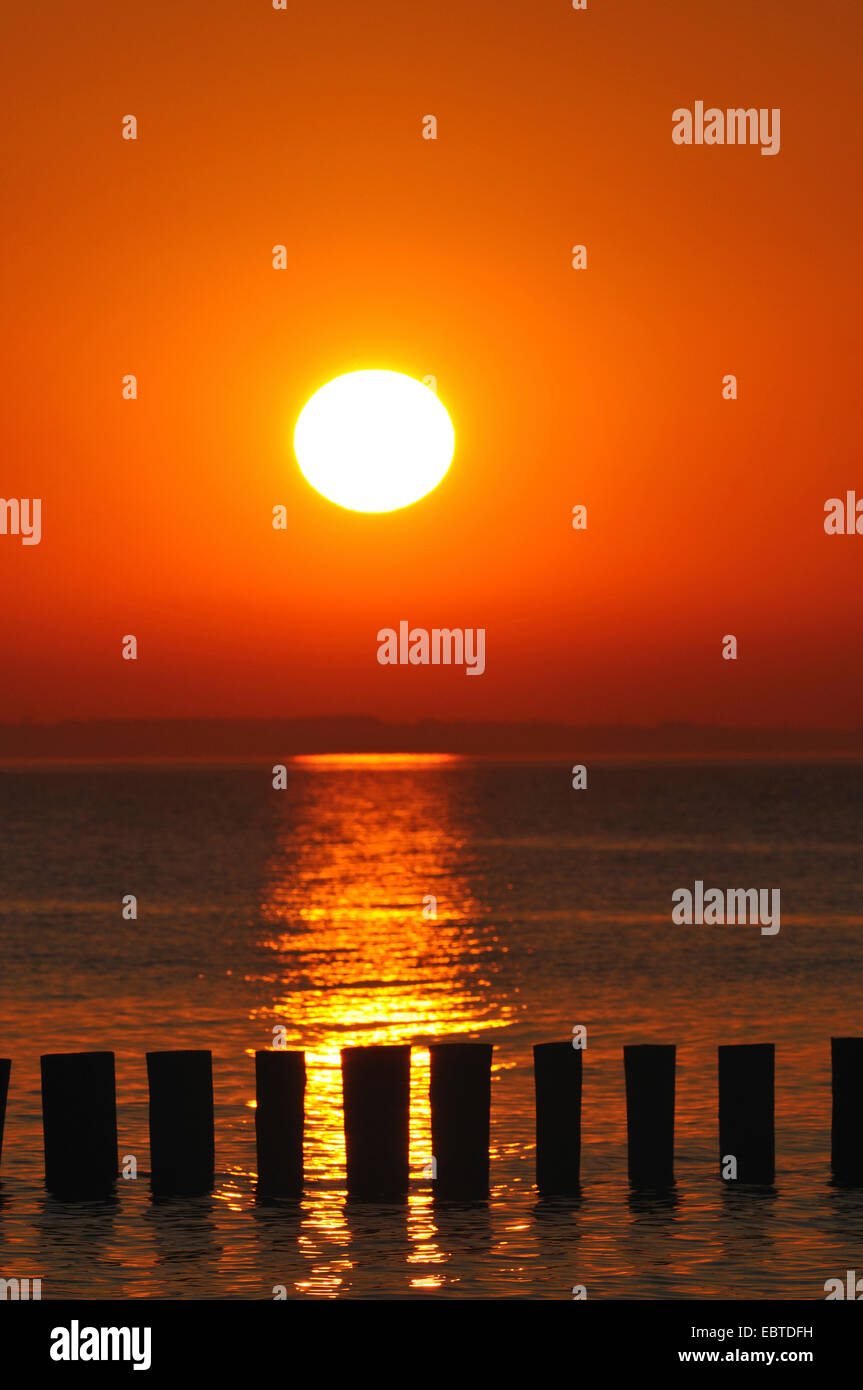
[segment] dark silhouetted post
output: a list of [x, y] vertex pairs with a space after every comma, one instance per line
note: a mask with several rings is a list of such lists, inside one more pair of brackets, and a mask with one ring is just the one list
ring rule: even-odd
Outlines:
[[832, 1086], [832, 1120], [831, 1165], [834, 1178], [838, 1183], [859, 1186], [863, 1185], [863, 1038], [855, 1037], [831, 1038]]
[[534, 1072], [536, 1103], [536, 1168], [537, 1188], [542, 1196], [573, 1195], [580, 1191], [581, 1108], [583, 1064], [582, 1050], [573, 1048], [571, 1041], [534, 1044]]
[[472, 1201], [487, 1199], [489, 1194], [489, 1147], [492, 1044], [479, 1043], [443, 1043], [430, 1045], [430, 1089], [432, 1146], [434, 1165], [434, 1197], [445, 1200]]
[[304, 1094], [306, 1081], [305, 1056], [302, 1051], [260, 1050], [255, 1054], [257, 1107], [255, 1115], [258, 1180], [257, 1187], [260, 1195], [278, 1197], [299, 1197], [303, 1189]]
[[719, 1093], [719, 1139], [721, 1172], [724, 1177], [729, 1158], [736, 1159], [736, 1179], [727, 1177], [726, 1181], [756, 1184], [772, 1184], [775, 1176], [774, 1099], [774, 1073], [775, 1047], [771, 1044], [727, 1045], [718, 1047]]
[[7, 1099], [11, 1068], [11, 1059], [0, 1059], [0, 1159], [2, 1159], [2, 1150], [4, 1130]]
[[214, 1181], [214, 1126], [212, 1053], [208, 1050], [147, 1052], [147, 1065], [149, 1088], [149, 1123], [152, 1191], [155, 1196], [196, 1196], [211, 1191]]
[[634, 1187], [659, 1190], [673, 1186], [675, 1068], [676, 1050], [674, 1045], [646, 1044], [624, 1046], [624, 1056], [628, 1133], [628, 1167], [630, 1184]]
[[46, 1188], [54, 1195], [63, 1198], [95, 1198], [109, 1194], [113, 1188], [118, 1171], [115, 1071], [115, 1061], [113, 1052], [45, 1054], [41, 1058], [41, 1080]]
[[410, 1044], [345, 1048], [341, 1051], [348, 1195], [365, 1200], [401, 1198], [408, 1193], [409, 1175]]

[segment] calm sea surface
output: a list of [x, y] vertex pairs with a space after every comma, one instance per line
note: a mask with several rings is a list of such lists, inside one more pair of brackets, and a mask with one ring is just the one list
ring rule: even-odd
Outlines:
[[[824, 1298], [824, 1280], [863, 1267], [863, 1195], [829, 1186], [830, 1035], [863, 1034], [863, 768], [857, 763], [591, 763], [587, 791], [572, 791], [567, 765], [427, 757], [327, 757], [291, 761], [286, 791], [273, 791], [268, 767], [8, 769], [0, 773], [0, 1052], [13, 1060], [0, 1186], [0, 1277], [42, 1277], [44, 1297], [271, 1298], [278, 1284], [292, 1297], [565, 1298], [581, 1283], [591, 1298]], [[139, 1181], [119, 1181], [116, 1201], [75, 1205], [49, 1199], [42, 1188], [39, 1053], [107, 1048], [116, 1051], [121, 1155], [137, 1156]], [[405, 1208], [345, 1204], [339, 1048], [350, 1044], [412, 1041], [412, 1194]], [[436, 1207], [422, 1169], [430, 1158], [427, 1041], [444, 1037], [493, 1040], [492, 1198], [481, 1207]], [[153, 1205], [148, 1184], [146, 1049], [210, 1047], [215, 1055], [217, 1182], [212, 1199]], [[716, 1045], [729, 1040], [777, 1044], [777, 1182], [771, 1191], [732, 1190], [718, 1179]], [[307, 1054], [307, 1196], [298, 1206], [262, 1207], [254, 1202], [254, 1050], [271, 1044], [274, 1025]], [[574, 1024], [586, 1024], [581, 1201], [539, 1202], [533, 1184], [532, 1043], [569, 1037]], [[678, 1044], [677, 1187], [668, 1199], [631, 1196], [626, 1183], [622, 1044], [645, 1040]], [[769, 938], [755, 926], [672, 926], [671, 893], [699, 879], [707, 886], [781, 889], [781, 932]], [[138, 921], [123, 921], [121, 899], [137, 894]], [[422, 915], [429, 894], [437, 900], [437, 918]]]

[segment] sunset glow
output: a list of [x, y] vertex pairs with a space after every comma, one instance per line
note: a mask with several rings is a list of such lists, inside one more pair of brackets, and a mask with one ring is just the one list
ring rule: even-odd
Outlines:
[[[210, 1], [132, 6], [7, 6], [2, 454], [0, 781], [0, 1302], [46, 1302], [3, 1323], [8, 1363], [116, 1363], [239, 1384], [259, 1367], [291, 1371], [296, 1302], [578, 1303], [575, 1374], [594, 1362], [619, 1376], [688, 1363], [815, 1363], [830, 1390], [856, 1354], [855, 1330], [825, 1302], [863, 1300], [863, 718], [863, 481], [860, 396], [862, 2], [573, 0], [435, 5]], [[529, 1360], [535, 1375], [555, 1354], [544, 1336]], [[375, 1360], [390, 1365], [401, 1347], [384, 1333]], [[440, 1331], [416, 1350], [449, 1355]]]

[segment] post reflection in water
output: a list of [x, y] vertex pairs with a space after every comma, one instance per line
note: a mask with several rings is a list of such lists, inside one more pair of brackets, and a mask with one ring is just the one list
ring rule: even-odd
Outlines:
[[[270, 930], [260, 944], [273, 954], [273, 974], [260, 981], [272, 995], [251, 1017], [285, 1028], [285, 1046], [306, 1051], [306, 1213], [299, 1240], [307, 1272], [295, 1282], [298, 1292], [343, 1292], [364, 1252], [373, 1260], [374, 1234], [385, 1229], [388, 1241], [404, 1249], [410, 1288], [436, 1288], [443, 1283], [446, 1255], [438, 1246], [430, 1176], [429, 1052], [420, 1046], [412, 1053], [410, 1121], [412, 1190], [405, 1209], [346, 1210], [340, 1050], [347, 1046], [426, 1042], [451, 1035], [463, 1038], [508, 1025], [513, 1009], [496, 1001], [490, 985], [502, 949], [469, 885], [463, 865], [467, 836], [458, 829], [452, 795], [453, 758], [443, 755], [330, 755], [295, 759], [290, 768], [282, 831], [269, 868], [260, 915]], [[413, 1279], [409, 1266], [422, 1266]]]

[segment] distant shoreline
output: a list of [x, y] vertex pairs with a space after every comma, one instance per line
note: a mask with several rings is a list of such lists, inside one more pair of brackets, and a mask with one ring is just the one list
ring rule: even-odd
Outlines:
[[539, 721], [483, 723], [425, 720], [409, 723], [391, 723], [372, 717], [347, 716], [315, 719], [172, 719], [65, 721], [56, 723], [0, 724], [0, 766], [117, 763], [262, 764], [301, 758], [441, 757], [514, 760], [583, 759], [731, 759], [863, 759], [863, 728], [843, 730], [740, 728], [671, 723], [654, 726], [620, 725], [569, 725]]

